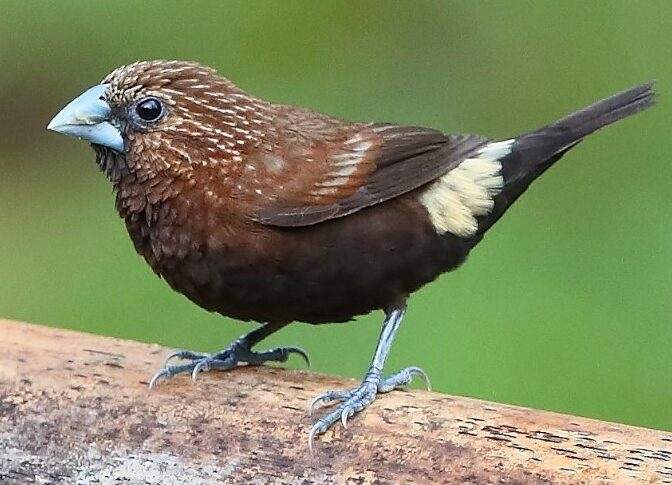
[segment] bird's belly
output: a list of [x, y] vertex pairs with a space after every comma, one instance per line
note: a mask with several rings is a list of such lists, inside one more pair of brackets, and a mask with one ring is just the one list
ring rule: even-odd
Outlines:
[[465, 241], [438, 235], [424, 217], [419, 219], [417, 210], [400, 202], [373, 207], [346, 217], [303, 228], [278, 229], [268, 228], [236, 239], [239, 244], [230, 244], [190, 253], [178, 261], [174, 259], [159, 264], [158, 271], [172, 287], [202, 307], [236, 319], [262, 321], [302, 321], [310, 323], [344, 322], [373, 310], [390, 308], [402, 303], [408, 295], [443, 272], [456, 267], [464, 260], [470, 247]]

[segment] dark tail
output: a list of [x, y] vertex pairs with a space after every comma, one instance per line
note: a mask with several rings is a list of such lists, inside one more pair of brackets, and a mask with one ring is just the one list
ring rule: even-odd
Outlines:
[[511, 148], [511, 153], [502, 159], [502, 173], [504, 180], [504, 190], [496, 197], [494, 210], [479, 223], [480, 236], [499, 219], [510, 205], [520, 196], [531, 183], [572, 148], [588, 135], [603, 127], [646, 109], [654, 104], [653, 82], [640, 85], [597, 102], [545, 127], [517, 138]]

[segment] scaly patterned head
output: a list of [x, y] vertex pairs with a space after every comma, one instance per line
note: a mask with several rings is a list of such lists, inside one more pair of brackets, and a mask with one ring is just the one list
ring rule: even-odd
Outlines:
[[220, 166], [222, 172], [241, 164], [245, 152], [251, 144], [260, 145], [269, 131], [273, 109], [271, 104], [251, 97], [212, 69], [192, 62], [158, 60], [154, 61], [141, 61], [118, 68], [104, 78], [101, 84], [90, 89], [63, 109], [49, 124], [50, 129], [91, 141], [97, 152], [98, 163], [112, 181], [117, 181], [126, 174], [134, 172], [149, 178], [158, 173], [186, 174], [197, 165]]

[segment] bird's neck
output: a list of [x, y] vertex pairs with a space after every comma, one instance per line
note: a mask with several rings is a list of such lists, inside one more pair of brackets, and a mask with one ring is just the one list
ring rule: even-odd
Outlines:
[[142, 170], [134, 170], [122, 175], [113, 185], [116, 193], [116, 209], [123, 220], [136, 250], [156, 272], [177, 289], [185, 276], [181, 271], [180, 261], [194, 254], [195, 248], [206, 253], [211, 250], [222, 254], [232, 242], [237, 244], [237, 238], [232, 237], [243, 225], [251, 223], [231, 206], [229, 197], [216, 192], [213, 187], [226, 185], [220, 178], [214, 183], [208, 176], [197, 172], [174, 173], [166, 172], [150, 174]]
[[[164, 275], [166, 261], [176, 257], [180, 258], [187, 254], [190, 248], [189, 237], [180, 239], [170, 236], [190, 229], [190, 221], [194, 213], [187, 195], [194, 190], [189, 180], [166, 173], [153, 173], [140, 169], [114, 172], [117, 177], [111, 179], [116, 197], [115, 203], [116, 209], [123, 220], [136, 250], [149, 264], [157, 274]], [[168, 253], [164, 248], [171, 248]]]

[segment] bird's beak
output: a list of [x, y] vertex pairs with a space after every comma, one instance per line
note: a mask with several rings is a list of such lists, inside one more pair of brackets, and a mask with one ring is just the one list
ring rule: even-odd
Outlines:
[[47, 129], [86, 140], [94, 144], [105, 146], [121, 153], [124, 149], [124, 142], [120, 131], [109, 122], [111, 108], [104, 99], [103, 95], [108, 86], [106, 83], [90, 88], [63, 108], [50, 122]]

